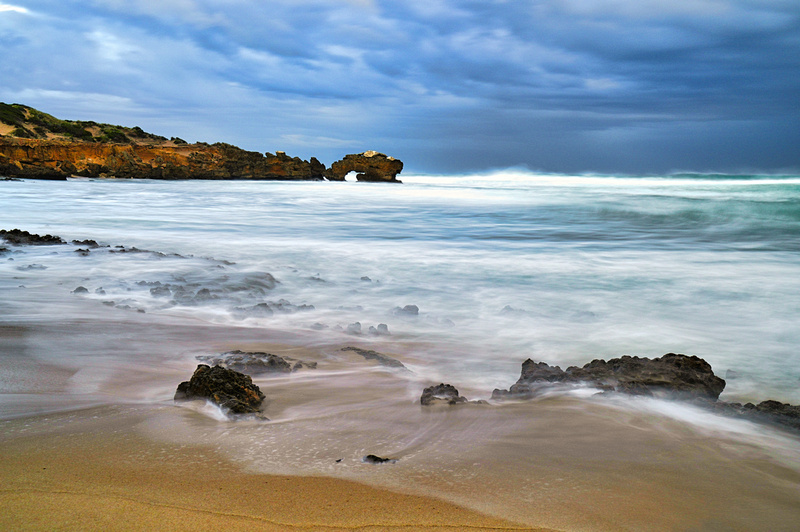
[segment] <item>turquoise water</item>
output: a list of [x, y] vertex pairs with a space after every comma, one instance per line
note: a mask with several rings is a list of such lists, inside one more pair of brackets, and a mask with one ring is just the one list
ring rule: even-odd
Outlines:
[[[46, 248], [23, 248], [0, 261], [0, 280], [7, 288], [29, 283], [49, 288], [52, 299], [46, 308], [14, 296], [15, 313], [44, 315], [58, 312], [59, 301], [80, 284], [91, 290], [86, 298], [125, 300], [151, 314], [191, 316], [210, 322], [279, 327], [339, 338], [350, 323], [361, 322], [363, 329], [385, 322], [393, 334], [382, 342], [426, 341], [425, 370], [482, 390], [508, 386], [516, 379], [521, 361], [529, 357], [564, 366], [626, 354], [653, 356], [675, 351], [705, 357], [721, 376], [734, 369], [741, 378], [730, 381], [724, 397], [739, 400], [776, 399], [800, 403], [800, 326], [800, 176], [691, 176], [659, 177], [562, 176], [503, 172], [472, 176], [405, 176], [403, 185], [313, 182], [179, 182], [91, 180], [3, 182], [0, 192], [0, 226], [161, 252], [194, 256], [188, 260], [142, 254], [118, 255], [100, 251], [85, 257]], [[134, 283], [174, 280], [178, 276], [221, 295], [197, 305], [171, 307]], [[244, 277], [253, 272], [269, 272], [281, 283], [267, 295], [223, 295], [224, 278]], [[283, 298], [296, 305], [314, 305], [311, 311], [242, 318], [234, 309]], [[417, 304], [418, 317], [395, 316], [393, 308]], [[47, 270], [19, 270], [32, 264], [43, 264]], [[107, 296], [93, 293], [102, 286]]]

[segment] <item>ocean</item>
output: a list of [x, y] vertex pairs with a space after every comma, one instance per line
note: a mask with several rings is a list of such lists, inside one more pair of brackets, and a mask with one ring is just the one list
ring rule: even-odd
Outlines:
[[[800, 518], [800, 441], [796, 434], [717, 416], [690, 406], [650, 399], [597, 398], [588, 392], [548, 396], [531, 402], [475, 405], [431, 413], [417, 405], [423, 387], [448, 382], [470, 399], [490, 399], [493, 389], [513, 385], [526, 358], [566, 367], [626, 355], [656, 357], [671, 352], [703, 357], [727, 383], [721, 399], [740, 402], [774, 400], [800, 405], [800, 176], [658, 175], [654, 177], [540, 175], [520, 170], [457, 176], [406, 175], [403, 184], [307, 182], [69, 180], [0, 183], [0, 226], [110, 246], [90, 249], [84, 245], [8, 247], [0, 258], [0, 328], [6, 328], [0, 383], [0, 415], [9, 430], [21, 430], [20, 419], [76, 420], [98, 410], [153, 409], [152, 423], [141, 429], [152, 437], [173, 441], [201, 441], [219, 447], [248, 469], [267, 473], [329, 475], [438, 496], [487, 512], [545, 526], [592, 529], [579, 515], [590, 506], [612, 528], [682, 528], [677, 515], [703, 516], [699, 529], [746, 528], [768, 514], [776, 530]], [[281, 354], [318, 362], [318, 369], [255, 379], [267, 396], [269, 422], [232, 421], [208, 405], [174, 406], [171, 398], [179, 381], [188, 379], [201, 356], [262, 346], [283, 346]], [[610, 517], [623, 499], [663, 508], [671, 520], [642, 524], [634, 516]], [[402, 361], [406, 370], [385, 369], [341, 347], [372, 349]], [[371, 453], [398, 458], [394, 465], [364, 466], [359, 457]], [[563, 517], [536, 521], [547, 504], [563, 505]]]

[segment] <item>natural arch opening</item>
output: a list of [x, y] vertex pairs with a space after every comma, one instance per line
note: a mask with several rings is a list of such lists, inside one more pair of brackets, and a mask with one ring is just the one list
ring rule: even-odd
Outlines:
[[350, 171], [344, 176], [344, 180], [348, 182], [356, 182], [357, 180], [357, 176], [359, 172], [355, 171]]

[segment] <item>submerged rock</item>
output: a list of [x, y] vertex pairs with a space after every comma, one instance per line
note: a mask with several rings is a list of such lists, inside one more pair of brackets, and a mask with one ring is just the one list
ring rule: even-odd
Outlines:
[[82, 286], [78, 286], [70, 293], [77, 294], [88, 294], [89, 290], [86, 288]]
[[234, 350], [216, 355], [198, 356], [197, 359], [212, 365], [218, 365], [242, 373], [252, 375], [267, 373], [289, 373], [303, 368], [314, 369], [318, 366], [316, 362], [307, 362], [264, 352], [247, 352], [239, 350]]
[[634, 395], [663, 396], [685, 399], [701, 398], [716, 401], [725, 386], [725, 381], [714, 375], [712, 368], [706, 361], [698, 357], [671, 353], [654, 359], [626, 356], [607, 361], [596, 359], [581, 368], [571, 366], [566, 370], [529, 359], [523, 363], [520, 379], [507, 391], [495, 390], [492, 397], [496, 399], [506, 397], [530, 397], [535, 395], [539, 389], [557, 383], [567, 385], [588, 384], [599, 388], [604, 391], [625, 393]]
[[384, 324], [380, 324], [376, 327], [372, 326], [369, 327], [368, 332], [370, 335], [379, 336], [388, 336], [392, 333], [389, 332], [388, 325]]
[[372, 350], [368, 350], [352, 346], [341, 348], [342, 351], [351, 351], [355, 352], [368, 360], [375, 360], [381, 365], [389, 367], [393, 367], [406, 369], [406, 367], [399, 361], [386, 355], [380, 353]]
[[414, 317], [419, 315], [419, 307], [416, 305], [407, 305], [401, 308], [396, 306], [392, 311], [393, 315], [403, 317]]
[[452, 405], [469, 402], [466, 398], [460, 395], [457, 389], [449, 384], [441, 383], [437, 385], [425, 388], [420, 399], [420, 403], [425, 406], [437, 404], [445, 404]]
[[250, 376], [217, 365], [213, 367], [203, 364], [199, 364], [190, 380], [179, 384], [174, 397], [174, 401], [189, 400], [199, 398], [207, 399], [234, 414], [260, 414], [265, 396], [253, 382]]
[[0, 230], [0, 237], [10, 244], [19, 245], [44, 245], [67, 244], [64, 240], [58, 236], [33, 234], [16, 228], [11, 230]]
[[373, 454], [370, 454], [363, 457], [362, 459], [363, 463], [374, 464], [397, 463], [397, 459], [386, 458], [378, 456]]

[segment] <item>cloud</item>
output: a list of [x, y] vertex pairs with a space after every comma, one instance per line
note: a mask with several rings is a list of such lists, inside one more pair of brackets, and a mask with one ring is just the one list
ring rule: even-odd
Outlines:
[[0, 12], [15, 12], [25, 14], [30, 13], [26, 8], [8, 4], [0, 4]]
[[[404, 158], [409, 169], [449, 172], [517, 164], [557, 171], [661, 171], [676, 167], [723, 170], [728, 160], [732, 167], [800, 167], [800, 153], [787, 147], [800, 116], [795, 102], [800, 90], [800, 11], [788, 0], [541, 0], [537, 2], [476, 2], [472, 0], [349, 1], [345, 0], [143, 0], [135, 3], [118, 0], [43, 0], [0, 5], [0, 97], [25, 95], [27, 103], [67, 117], [90, 109], [87, 118], [136, 123], [161, 134], [199, 140], [232, 142], [248, 148], [338, 158], [340, 149], [375, 149]], [[62, 98], [57, 94], [84, 95], [85, 100]]]

